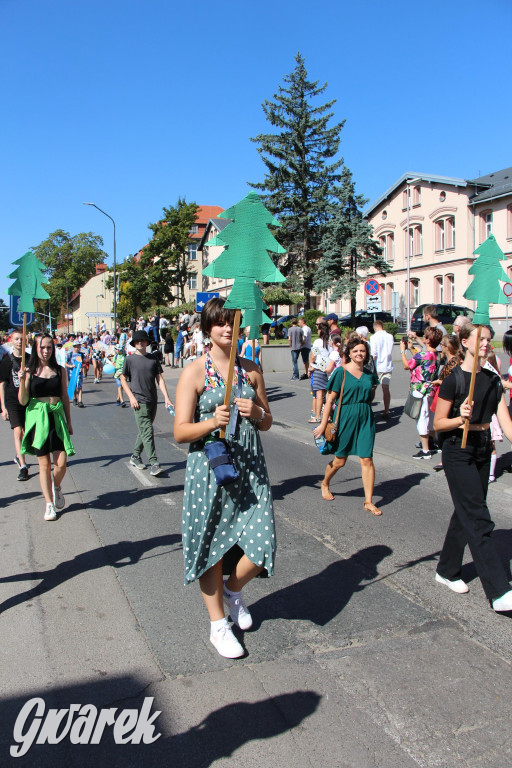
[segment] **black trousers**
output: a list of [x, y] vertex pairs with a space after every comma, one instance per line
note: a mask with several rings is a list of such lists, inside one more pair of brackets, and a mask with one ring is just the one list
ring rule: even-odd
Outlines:
[[487, 597], [492, 600], [505, 594], [510, 588], [506, 572], [491, 537], [494, 526], [486, 502], [490, 466], [491, 446], [490, 431], [482, 432], [469, 432], [466, 448], [461, 450], [462, 429], [458, 435], [447, 437], [444, 442], [442, 451], [443, 465], [454, 507], [454, 511], [448, 529], [437, 569], [439, 575], [449, 580], [456, 580], [460, 578], [465, 544], [469, 546], [477, 572]]

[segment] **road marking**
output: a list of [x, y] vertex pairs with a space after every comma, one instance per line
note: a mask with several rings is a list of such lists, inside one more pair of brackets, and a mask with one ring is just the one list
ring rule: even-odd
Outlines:
[[98, 433], [102, 439], [106, 440], [110, 439], [110, 436], [103, 431], [95, 422], [91, 422], [93, 427]]
[[156, 487], [157, 483], [152, 479], [151, 475], [145, 474], [145, 470], [139, 470], [127, 463], [126, 465], [135, 477], [144, 485], [148, 487]]
[[161, 497], [161, 501], [167, 505], [172, 506], [176, 506], [177, 504], [177, 502], [171, 498], [169, 497]]

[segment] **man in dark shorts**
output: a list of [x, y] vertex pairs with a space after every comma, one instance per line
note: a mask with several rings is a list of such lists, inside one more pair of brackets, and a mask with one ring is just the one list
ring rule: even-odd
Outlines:
[[28, 468], [25, 461], [25, 455], [20, 454], [21, 443], [24, 432], [26, 406], [22, 406], [18, 400], [19, 382], [18, 373], [21, 367], [22, 343], [22, 332], [14, 331], [11, 336], [11, 341], [13, 345], [13, 352], [5, 356], [0, 363], [0, 398], [2, 419], [9, 422], [13, 432], [16, 455], [14, 459], [19, 468], [18, 481], [24, 481], [28, 479]]
[[138, 432], [136, 441], [130, 461], [130, 465], [141, 470], [146, 468], [140, 457], [144, 448], [151, 466], [150, 473], [154, 476], [160, 475], [163, 471], [158, 463], [155, 449], [153, 425], [157, 409], [157, 383], [164, 397], [166, 407], [172, 406], [162, 374], [163, 370], [156, 354], [147, 354], [147, 349], [151, 341], [148, 334], [144, 331], [136, 331], [133, 335], [131, 343], [136, 349], [136, 353], [126, 357], [121, 378], [121, 384], [128, 397], [135, 416]]

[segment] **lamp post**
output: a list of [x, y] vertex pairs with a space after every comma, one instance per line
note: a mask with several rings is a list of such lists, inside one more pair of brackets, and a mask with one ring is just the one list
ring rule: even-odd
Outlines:
[[102, 213], [112, 221], [114, 230], [113, 268], [114, 272], [113, 280], [114, 280], [114, 310], [113, 327], [114, 335], [115, 337], [117, 326], [117, 295], [116, 256], [116, 225], [114, 220], [109, 214], [104, 211], [98, 206], [91, 202], [84, 202], [83, 205], [88, 205], [94, 207]]
[[407, 226], [406, 224], [407, 238], [406, 265], [407, 266], [406, 289], [406, 329], [409, 330], [410, 326], [410, 250], [410, 225], [409, 221], [410, 213], [410, 185], [421, 181], [420, 177], [414, 179], [406, 179], [407, 190], [406, 194], [407, 198]]

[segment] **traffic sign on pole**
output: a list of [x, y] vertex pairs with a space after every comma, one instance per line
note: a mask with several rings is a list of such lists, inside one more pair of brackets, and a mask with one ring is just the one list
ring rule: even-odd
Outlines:
[[364, 284], [364, 288], [365, 292], [368, 296], [376, 296], [380, 290], [380, 286], [377, 280], [372, 278], [366, 280]]
[[505, 282], [503, 286], [503, 291], [506, 297], [509, 298], [512, 296], [512, 283], [508, 282]]
[[219, 292], [198, 292], [196, 295], [196, 312], [200, 312], [208, 301], [213, 298], [219, 298], [220, 294]]
[[[23, 327], [23, 312], [20, 313], [18, 310], [18, 305], [20, 296], [10, 295], [9, 318], [9, 322], [12, 327]], [[30, 325], [34, 319], [34, 313], [26, 313], [26, 325]]]

